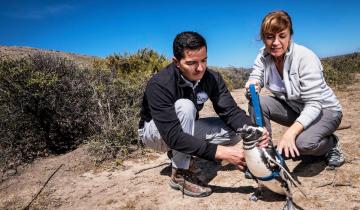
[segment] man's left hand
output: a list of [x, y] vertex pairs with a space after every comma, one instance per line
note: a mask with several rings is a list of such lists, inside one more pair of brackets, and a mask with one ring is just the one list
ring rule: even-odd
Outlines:
[[269, 133], [265, 127], [263, 127], [264, 130], [261, 137], [260, 136], [259, 143], [258, 142], [257, 146], [263, 148], [267, 147], [270, 140], [270, 136]]

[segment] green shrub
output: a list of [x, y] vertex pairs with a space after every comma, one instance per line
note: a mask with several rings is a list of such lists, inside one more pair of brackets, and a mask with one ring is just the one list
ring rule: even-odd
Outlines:
[[84, 69], [80, 69], [74, 62], [63, 58], [44, 54], [37, 54], [30, 57], [24, 58], [17, 60], [0, 60], [0, 148], [2, 155], [1, 166], [12, 165], [32, 161], [35, 157], [51, 153], [60, 153], [74, 148], [86, 137], [92, 135], [94, 130], [92, 121], [93, 117], [91, 96], [93, 92], [87, 83], [88, 79], [88, 75]]
[[212, 69], [220, 73], [222, 76], [229, 90], [237, 89], [246, 87], [245, 86], [245, 84], [248, 79], [250, 75], [251, 70], [249, 69], [239, 68], [231, 67], [225, 68], [213, 67], [209, 67]]
[[322, 59], [322, 63], [324, 68], [324, 76], [326, 80], [326, 82], [332, 86], [336, 87], [340, 87], [351, 84], [356, 81], [355, 80], [354, 73], [359, 73], [360, 71], [360, 53], [356, 52], [358, 53], [354, 53], [346, 55], [326, 58]]
[[56, 154], [68, 151], [75, 148], [86, 139], [90, 150], [99, 160], [126, 156], [131, 150], [131, 145], [137, 143], [137, 133], [140, 105], [145, 85], [152, 74], [156, 72], [169, 63], [164, 56], [160, 56], [152, 50], [144, 49], [133, 55], [116, 55], [103, 59], [95, 59], [91, 65], [83, 65], [62, 57], [51, 54], [35, 54], [31, 56], [19, 58], [15, 60], [4, 59], [0, 61], [0, 149], [1, 153], [0, 162], [0, 168], [5, 170], [7, 166], [15, 166], [23, 162], [29, 162], [37, 157], [51, 153]]
[[89, 138], [88, 145], [91, 152], [101, 161], [101, 160], [125, 156], [129, 153], [130, 145], [137, 143], [137, 130], [139, 119], [139, 109], [145, 84], [148, 78], [144, 77], [132, 81], [119, 78], [113, 76], [110, 71], [105, 71], [100, 69], [94, 72], [94, 79], [92, 82], [92, 86], [94, 93], [92, 99], [96, 104], [97, 115], [94, 120], [95, 124], [99, 127], [101, 132]]
[[139, 77], [147, 77], [155, 73], [165, 66], [170, 63], [164, 56], [160, 56], [159, 54], [152, 50], [146, 48], [140, 50], [136, 53], [131, 55], [126, 54], [124, 55], [115, 54], [107, 57], [106, 60], [107, 68], [117, 73], [117, 76], [124, 78], [130, 78], [136, 79]]
[[156, 52], [147, 49], [143, 49], [132, 55], [113, 55], [108, 57], [101, 63], [94, 63], [95, 68], [93, 72], [92, 86], [94, 93], [92, 100], [97, 104], [97, 115], [95, 122], [101, 129], [100, 133], [89, 138], [88, 145], [91, 153], [95, 155], [98, 161], [107, 159], [123, 157], [131, 152], [131, 145], [137, 144], [137, 133], [139, 118], [139, 114], [144, 90], [148, 80], [153, 75], [170, 62], [164, 56], [160, 56]]

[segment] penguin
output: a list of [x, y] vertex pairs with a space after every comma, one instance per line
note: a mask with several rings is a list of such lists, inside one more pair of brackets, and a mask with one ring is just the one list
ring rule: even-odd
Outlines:
[[259, 186], [256, 192], [250, 196], [250, 200], [256, 201], [262, 198], [262, 193], [261, 188], [264, 186], [270, 190], [278, 194], [285, 195], [286, 197], [286, 201], [283, 210], [293, 210], [298, 209], [296, 204], [292, 201], [292, 185], [298, 188], [302, 194], [306, 197], [306, 195], [299, 185], [290, 174], [288, 169], [282, 156], [278, 154], [274, 147], [270, 145], [266, 148], [260, 148], [256, 146], [264, 130], [262, 127], [256, 127], [252, 126], [244, 125], [245, 126], [237, 131], [240, 135], [242, 137], [244, 153], [248, 169]]

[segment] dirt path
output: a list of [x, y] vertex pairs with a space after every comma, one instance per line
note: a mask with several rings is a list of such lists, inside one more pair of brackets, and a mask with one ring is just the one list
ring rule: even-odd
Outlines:
[[[211, 196], [204, 198], [183, 197], [181, 192], [172, 190], [168, 185], [170, 173], [169, 161], [165, 154], [149, 152], [139, 158], [123, 162], [121, 166], [116, 169], [97, 169], [93, 166], [90, 158], [86, 153], [84, 148], [80, 148], [70, 153], [59, 156], [40, 159], [29, 165], [19, 169], [17, 174], [0, 184], [0, 209], [20, 209], [24, 208], [52, 173], [60, 164], [64, 164], [51, 180], [30, 209], [192, 209], [281, 209], [285, 199], [266, 190], [264, 200], [253, 202], [248, 200], [249, 195], [253, 192], [256, 185], [254, 181], [245, 179], [242, 173], [236, 170], [225, 170], [213, 163], [205, 161], [196, 162], [203, 170], [202, 176], [209, 179], [214, 192]], [[336, 171], [325, 170], [325, 164], [321, 162], [310, 164], [304, 164], [300, 162], [287, 161], [288, 166], [296, 174], [308, 196], [306, 200], [298, 191], [294, 191], [294, 201], [304, 209], [349, 209], [356, 210], [360, 209], [360, 154], [359, 127], [360, 111], [360, 88], [354, 85], [346, 91], [340, 91], [336, 93], [339, 98], [344, 109], [343, 123], [352, 125], [351, 129], [341, 130], [336, 132], [341, 139], [342, 147], [348, 162]], [[241, 108], [247, 110], [242, 90], [234, 90], [233, 95]], [[274, 124], [274, 140], [278, 139], [284, 128]], [[214, 114], [210, 106], [202, 111], [201, 116], [210, 116]], [[155, 168], [136, 173], [142, 170], [154, 166], [160, 166]], [[329, 184], [333, 181], [333, 185]]]

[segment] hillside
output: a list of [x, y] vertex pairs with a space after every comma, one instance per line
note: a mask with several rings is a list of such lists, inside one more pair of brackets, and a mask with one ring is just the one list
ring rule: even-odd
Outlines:
[[10, 58], [14, 59], [36, 54], [38, 53], [42, 53], [64, 57], [81, 63], [85, 63], [88, 64], [94, 61], [94, 60], [101, 59], [101, 58], [96, 56], [92, 56], [82, 55], [74, 53], [68, 53], [60, 51], [41, 49], [28, 47], [16, 46], [0, 46], [0, 59], [9, 58]]
[[[16, 46], [0, 46], [0, 59], [9, 59], [7, 58], [16, 59], [31, 56], [38, 54], [45, 54], [63, 57], [72, 60], [81, 65], [85, 65], [87, 66], [91, 65], [95, 63], [100, 63], [106, 59], [95, 56], [80, 55], [80, 54], [51, 50], [41, 49], [28, 47]], [[244, 82], [248, 77], [251, 69], [244, 68], [238, 67], [226, 67], [208, 66], [212, 69], [221, 73], [223, 76], [229, 89], [235, 89], [240, 88], [244, 86]], [[130, 56], [126, 54], [124, 55], [120, 55], [116, 54], [110, 55], [107, 57], [110, 63], [112, 58], [118, 58], [119, 55], [125, 57]], [[148, 50], [149, 49], [144, 49], [139, 51], [139, 52]]]

